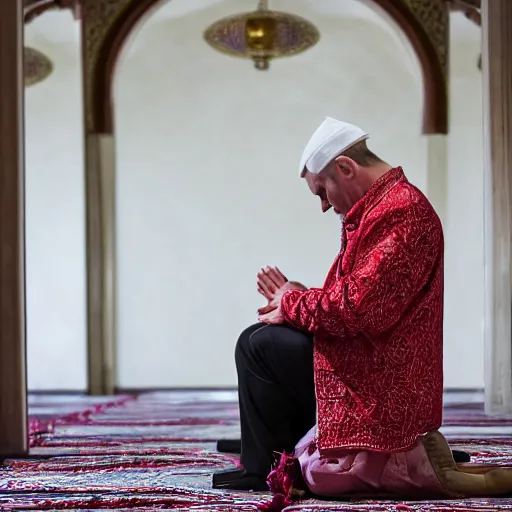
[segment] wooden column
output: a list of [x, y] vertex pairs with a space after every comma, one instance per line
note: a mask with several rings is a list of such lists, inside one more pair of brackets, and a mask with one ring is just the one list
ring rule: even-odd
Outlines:
[[28, 451], [25, 342], [25, 261], [24, 230], [24, 157], [23, 96], [24, 92], [23, 73], [23, 17], [21, 0], [0, 0], [0, 457], [26, 455]]
[[485, 392], [486, 412], [491, 413], [512, 412], [512, 271], [511, 267], [512, 187], [512, 0], [482, 0], [482, 50], [483, 79], [485, 179], [484, 186], [485, 200], [484, 240], [485, 250]]
[[92, 395], [114, 395], [116, 384], [116, 227], [115, 154], [114, 139], [112, 135], [106, 134], [102, 135], [89, 133], [86, 137], [85, 169], [86, 175], [86, 213], [87, 235], [87, 302], [88, 306], [87, 325], [88, 391]]
[[96, 80], [97, 70], [96, 58], [106, 65], [109, 59], [102, 54], [101, 49], [103, 42], [116, 18], [126, 5], [135, 0], [113, 0], [109, 3], [96, 0], [81, 0], [82, 13], [82, 54], [85, 142], [85, 166], [86, 244], [87, 303], [87, 348], [88, 370], [88, 393], [92, 395], [110, 395], [115, 393], [116, 380], [116, 234], [115, 143], [113, 127], [99, 126], [96, 114], [99, 104], [112, 101], [110, 87], [99, 87]]

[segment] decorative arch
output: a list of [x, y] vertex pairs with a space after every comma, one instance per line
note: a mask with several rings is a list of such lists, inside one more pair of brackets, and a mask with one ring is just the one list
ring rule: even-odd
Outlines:
[[[90, 133], [114, 133], [114, 121], [113, 80], [118, 59], [125, 42], [139, 22], [149, 11], [157, 6], [162, 0], [84, 0], [84, 52], [86, 72], [85, 92], [88, 109], [87, 128]], [[447, 63], [448, 43], [448, 4], [443, 0], [431, 0], [427, 3], [420, 0], [369, 0], [388, 14], [398, 25], [410, 42], [418, 58], [422, 69], [424, 89], [423, 134], [444, 134], [448, 132], [448, 94], [447, 85], [448, 67]]]
[[[113, 83], [117, 62], [126, 41], [135, 28], [150, 11], [159, 6], [163, 0], [82, 0], [82, 29], [85, 131], [86, 146], [85, 163], [87, 283], [87, 322], [88, 390], [91, 394], [113, 394], [116, 384], [116, 201], [115, 186], [116, 182]], [[400, 28], [408, 39], [418, 58], [423, 72], [424, 97], [423, 134], [447, 134], [448, 128], [447, 70], [448, 28], [448, 4], [442, 0], [367, 0], [385, 12]], [[443, 172], [443, 165], [436, 165], [439, 169]]]

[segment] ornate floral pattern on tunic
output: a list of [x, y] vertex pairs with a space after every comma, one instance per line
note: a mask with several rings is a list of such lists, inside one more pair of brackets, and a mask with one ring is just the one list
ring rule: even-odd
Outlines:
[[363, 448], [376, 451], [397, 452], [410, 449], [421, 434], [440, 428], [442, 418], [443, 370], [442, 366], [443, 336], [443, 260], [444, 246], [442, 228], [439, 218], [425, 196], [406, 179], [401, 168], [395, 168], [381, 177], [345, 217], [343, 228], [343, 246], [327, 277], [323, 288], [304, 291], [293, 290], [283, 296], [282, 309], [285, 318], [291, 325], [315, 334], [314, 360], [318, 416], [318, 448], [324, 452], [339, 448]]

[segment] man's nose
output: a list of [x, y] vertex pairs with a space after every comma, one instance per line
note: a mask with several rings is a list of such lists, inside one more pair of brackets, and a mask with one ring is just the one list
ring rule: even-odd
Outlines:
[[329, 210], [332, 206], [327, 200], [323, 199], [321, 201], [322, 212], [324, 212], [324, 213]]

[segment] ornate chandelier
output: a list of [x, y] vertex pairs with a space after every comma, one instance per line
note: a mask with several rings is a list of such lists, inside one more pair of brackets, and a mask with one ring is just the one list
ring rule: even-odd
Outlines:
[[29, 47], [24, 47], [24, 66], [25, 86], [30, 86], [43, 81], [53, 72], [53, 65], [49, 58], [39, 51]]
[[252, 59], [257, 70], [269, 70], [271, 59], [291, 56], [301, 53], [315, 45], [319, 39], [319, 33], [315, 26], [308, 21], [298, 16], [288, 13], [269, 10], [268, 5], [268, 0], [260, 0], [256, 11], [226, 17], [214, 23], [204, 32], [205, 41], [216, 50], [229, 55]]

